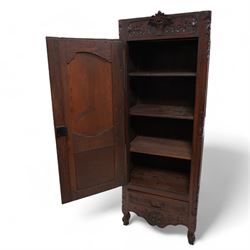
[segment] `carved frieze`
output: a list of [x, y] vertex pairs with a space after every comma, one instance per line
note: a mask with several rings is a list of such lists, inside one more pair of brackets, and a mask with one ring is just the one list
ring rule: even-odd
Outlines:
[[164, 35], [176, 33], [196, 33], [198, 29], [198, 19], [197, 15], [195, 15], [169, 16], [159, 11], [156, 15], [153, 16], [146, 20], [140, 20], [132, 21], [128, 26], [128, 37], [131, 38], [136, 38], [145, 36], [150, 35]]

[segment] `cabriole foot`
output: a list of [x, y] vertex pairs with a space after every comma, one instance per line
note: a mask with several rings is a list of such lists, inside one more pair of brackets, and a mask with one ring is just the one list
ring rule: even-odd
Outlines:
[[194, 232], [188, 231], [187, 235], [189, 244], [193, 245], [195, 241], [195, 236]]
[[126, 225], [128, 225], [129, 224], [130, 214], [129, 212], [123, 212], [124, 215], [122, 219], [123, 220], [123, 224]]

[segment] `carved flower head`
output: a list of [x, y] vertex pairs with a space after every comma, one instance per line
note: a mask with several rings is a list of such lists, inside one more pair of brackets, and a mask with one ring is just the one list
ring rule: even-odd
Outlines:
[[170, 23], [170, 20], [167, 15], [166, 15], [160, 11], [157, 12], [159, 13], [157, 13], [150, 18], [149, 21], [149, 25], [156, 26], [164, 26]]

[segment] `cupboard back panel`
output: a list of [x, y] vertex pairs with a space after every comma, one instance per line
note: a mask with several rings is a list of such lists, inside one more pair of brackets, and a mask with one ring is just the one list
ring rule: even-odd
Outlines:
[[140, 117], [132, 116], [134, 117], [130, 117], [131, 137], [131, 141], [136, 135], [155, 137], [175, 139], [179, 139], [191, 141], [192, 140], [193, 122], [192, 120], [183, 120], [173, 119], [149, 117]]
[[140, 190], [146, 192], [160, 194], [166, 197], [171, 197], [175, 199], [180, 200], [187, 201], [188, 199], [190, 176], [190, 166], [191, 162], [188, 160], [177, 159], [166, 157], [162, 157], [151, 155], [144, 154], [140, 153], [131, 153], [131, 172], [129, 184], [129, 187], [136, 190]]
[[182, 171], [189, 172], [190, 170], [190, 161], [188, 160], [177, 159], [173, 158], [157, 156], [145, 154], [137, 153], [132, 153], [131, 156], [131, 160], [133, 163], [134, 167], [138, 166], [142, 166], [152, 168], [157, 168], [162, 170], [163, 172], [165, 169], [177, 171]]
[[176, 105], [181, 105], [194, 106], [195, 86], [195, 77], [130, 77], [130, 87], [131, 101], [130, 105], [132, 106], [139, 103], [146, 104]]
[[128, 42], [130, 63], [129, 71], [187, 71], [194, 72], [196, 71], [198, 39], [173, 39], [169, 40], [139, 41]]

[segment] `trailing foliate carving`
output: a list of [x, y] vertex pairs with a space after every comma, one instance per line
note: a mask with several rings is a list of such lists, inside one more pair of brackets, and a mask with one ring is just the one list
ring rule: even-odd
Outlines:
[[146, 31], [144, 27], [139, 23], [140, 24], [136, 24], [136, 21], [135, 23], [129, 24], [128, 27], [128, 33], [129, 37], [139, 37], [144, 35]]

